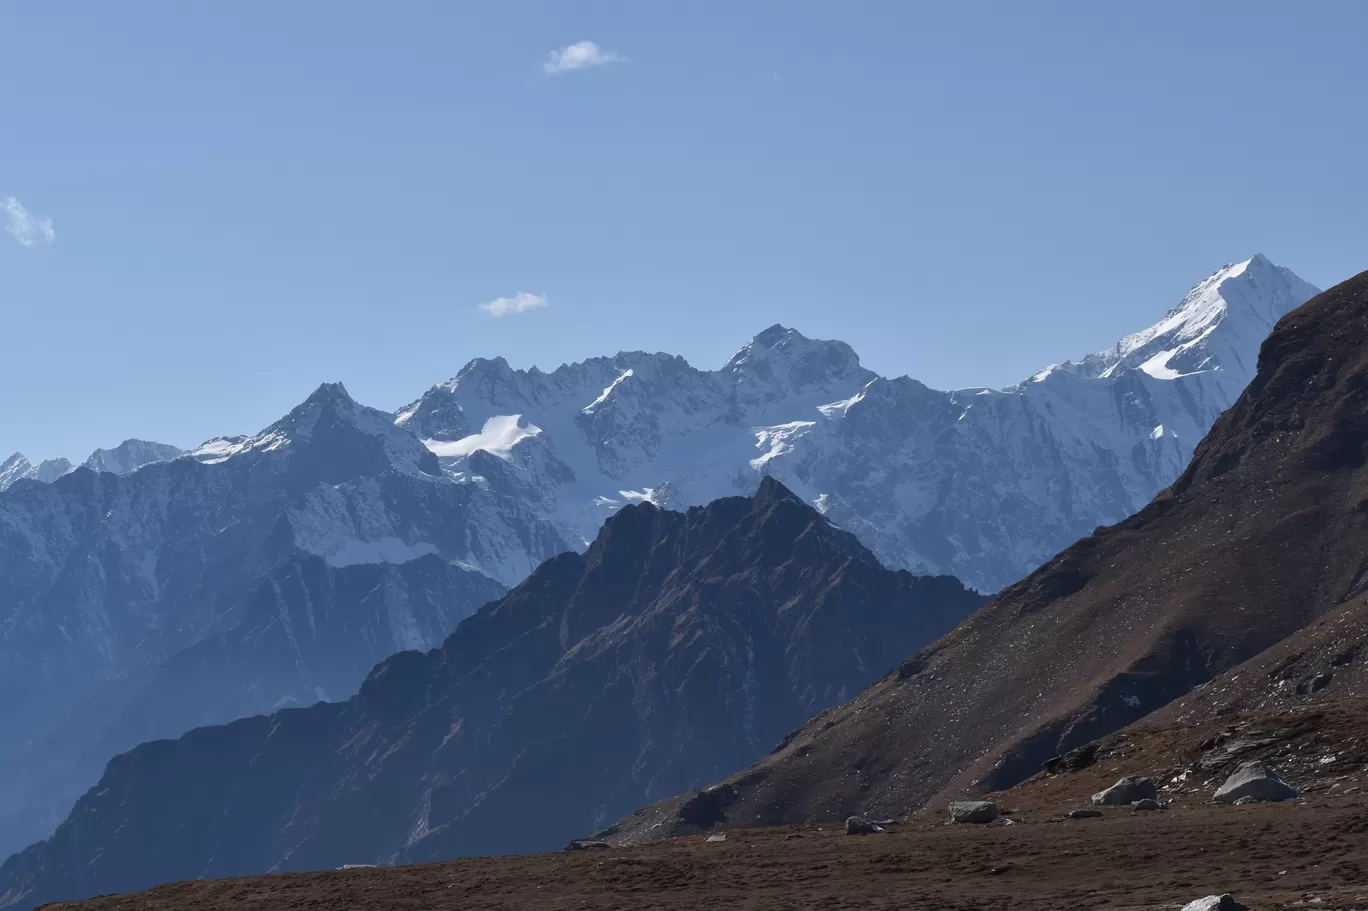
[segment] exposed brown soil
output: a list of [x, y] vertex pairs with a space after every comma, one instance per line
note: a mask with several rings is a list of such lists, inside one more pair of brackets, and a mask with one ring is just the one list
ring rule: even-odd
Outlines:
[[[974, 911], [993, 909], [1171, 909], [1203, 895], [1229, 890], [1254, 910], [1368, 908], [1368, 700], [1348, 700], [1274, 714], [1235, 715], [1194, 725], [1138, 726], [1099, 741], [1094, 762], [1078, 771], [1040, 776], [998, 797], [1014, 824], [987, 826], [949, 825], [938, 807], [922, 811], [878, 835], [850, 837], [838, 823], [759, 830], [731, 830], [721, 844], [697, 835], [640, 846], [530, 856], [483, 858], [396, 868], [373, 868], [176, 884], [141, 893], [48, 907], [68, 911], [231, 911], [442, 909], [777, 909], [794, 908]], [[1227, 807], [1210, 803], [1211, 789], [1237, 764], [1253, 757], [1272, 761], [1304, 796], [1292, 804]], [[1087, 805], [1089, 795], [1126, 774], [1149, 774], [1161, 784], [1169, 809], [1152, 813], [1110, 808], [1102, 819], [1065, 819], [1067, 811]]]

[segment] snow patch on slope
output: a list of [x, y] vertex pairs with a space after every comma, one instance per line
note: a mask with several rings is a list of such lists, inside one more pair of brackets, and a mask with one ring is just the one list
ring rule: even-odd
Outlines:
[[423, 444], [438, 457], [457, 458], [468, 456], [479, 449], [506, 460], [510, 458], [512, 449], [521, 441], [538, 435], [543, 431], [534, 424], [521, 425], [522, 414], [496, 416], [489, 418], [480, 432], [454, 441], [424, 439]]

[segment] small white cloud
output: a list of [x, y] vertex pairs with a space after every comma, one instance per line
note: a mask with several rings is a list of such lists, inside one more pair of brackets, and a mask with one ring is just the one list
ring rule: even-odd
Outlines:
[[479, 309], [493, 317], [500, 317], [519, 314], [546, 307], [549, 302], [545, 295], [523, 292], [519, 292], [510, 297], [501, 297], [479, 305]]
[[617, 62], [625, 62], [626, 58], [612, 51], [605, 51], [592, 41], [580, 41], [550, 52], [543, 68], [547, 74], [555, 74], [611, 64]]
[[55, 239], [55, 231], [50, 217], [32, 215], [14, 196], [6, 196], [0, 203], [0, 208], [5, 218], [5, 229], [21, 246], [32, 247], [41, 243], [52, 243]]

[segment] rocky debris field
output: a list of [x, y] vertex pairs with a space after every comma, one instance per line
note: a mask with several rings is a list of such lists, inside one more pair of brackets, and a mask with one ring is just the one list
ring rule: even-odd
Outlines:
[[[991, 824], [952, 824], [947, 806], [932, 807], [897, 821], [877, 820], [880, 831], [849, 835], [846, 821], [758, 830], [729, 830], [628, 848], [585, 840], [576, 850], [529, 856], [479, 858], [395, 868], [377, 867], [167, 885], [147, 892], [52, 906], [67, 911], [279, 911], [294, 909], [393, 911], [424, 909], [598, 909], [620, 911], [663, 909], [912, 909], [916, 911], [1018, 911], [1105, 908], [1115, 911], [1175, 911], [1207, 898], [1256, 911], [1368, 908], [1368, 701], [1354, 700], [1276, 716], [1237, 715], [1200, 725], [1129, 729], [1097, 743], [1015, 789], [992, 795], [1001, 815]], [[1264, 761], [1300, 794], [1295, 800], [1235, 806], [1216, 802], [1212, 795], [1242, 764]], [[1091, 796], [1134, 774], [1154, 781], [1163, 810], [1146, 812], [1127, 805], [1091, 806]], [[1071, 811], [1087, 808], [1092, 814], [1070, 819]]]
[[[1251, 763], [1262, 763], [1306, 801], [1316, 796], [1356, 797], [1368, 788], [1368, 698], [1356, 698], [1297, 707], [1276, 713], [1241, 713], [1193, 724], [1163, 720], [1145, 721], [1048, 763], [1058, 772], [1044, 772], [1010, 792], [1018, 798], [1041, 802], [1059, 799], [1061, 791], [1072, 791], [1086, 783], [1099, 793], [1117, 785], [1121, 776], [1139, 775], [1150, 778], [1157, 787], [1157, 799], [1171, 807], [1189, 807], [1215, 801], [1217, 793]], [[1087, 799], [1079, 799], [1078, 807], [1087, 806]]]

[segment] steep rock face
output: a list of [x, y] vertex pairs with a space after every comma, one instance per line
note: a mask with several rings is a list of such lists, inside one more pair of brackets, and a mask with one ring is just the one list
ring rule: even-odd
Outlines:
[[[1010, 786], [1039, 770], [1045, 759], [1134, 722], [1248, 659], [1252, 662], [1185, 699], [1182, 712], [1270, 705], [1305, 695], [1317, 685], [1353, 695], [1361, 688], [1362, 606], [1368, 562], [1368, 276], [1367, 272], [1324, 293], [1282, 319], [1261, 350], [1257, 376], [1236, 404], [1219, 419], [1178, 481], [1136, 515], [1073, 545], [849, 703], [821, 714], [790, 736], [774, 754], [732, 779], [736, 792], [724, 821], [737, 825], [908, 811], [927, 802]], [[624, 822], [619, 836], [629, 841], [697, 828], [679, 817], [677, 800], [642, 810]]]
[[911, 650], [952, 626], [984, 601], [954, 580], [883, 569], [867, 550], [771, 479], [751, 498], [728, 498], [678, 514], [643, 503], [617, 512], [584, 554], [565, 553], [545, 563], [508, 595], [463, 622], [438, 650], [397, 654], [376, 668], [356, 696], [346, 702], [284, 711], [141, 746], [116, 758], [52, 838], [13, 857], [0, 871], [0, 892], [8, 906], [141, 887], [169, 879], [556, 848], [642, 802], [695, 786], [760, 756], [778, 736], [808, 715], [853, 694]]
[[[0, 748], [0, 849], [34, 833], [33, 783], [43, 782], [51, 814], [90, 785], [108, 755], [91, 754], [96, 744], [132, 745], [118, 727], [166, 662], [190, 647], [254, 629], [250, 594], [263, 578], [305, 555], [317, 555], [328, 568], [399, 563], [430, 555], [463, 567], [441, 575], [455, 587], [438, 598], [419, 571], [390, 582], [417, 585], [410, 602], [422, 617], [391, 616], [395, 629], [373, 641], [430, 647], [438, 643], [454, 622], [497, 594], [502, 585], [455, 583], [473, 571], [515, 583], [539, 561], [569, 546], [525, 505], [479, 482], [455, 483], [443, 476], [436, 457], [385, 413], [357, 405], [339, 385], [323, 386], [290, 414], [255, 437], [215, 440], [180, 458], [148, 464], [125, 476], [78, 469], [49, 484], [20, 483], [0, 495], [0, 722], [7, 735]], [[350, 684], [318, 684], [331, 695], [344, 696], [358, 685], [375, 654], [363, 649], [338, 656], [338, 667], [351, 667]], [[211, 678], [192, 674], [181, 696], [188, 704], [202, 693], [216, 711], [195, 720], [226, 720]], [[276, 605], [280, 609], [300, 607], [316, 622], [353, 622], [347, 604]], [[299, 692], [295, 681], [282, 691], [244, 696], [239, 711], [259, 711]], [[313, 631], [319, 642], [338, 647], [357, 626]], [[339, 575], [309, 596], [342, 597], [348, 581]], [[304, 638], [290, 620], [289, 628], [302, 649]], [[183, 731], [161, 725], [159, 735]]]
[[482, 476], [472, 457], [498, 457], [512, 489], [571, 540], [588, 540], [606, 515], [623, 504], [647, 500], [660, 505], [694, 505], [751, 488], [762, 475], [772, 475], [862, 540], [888, 565], [956, 576], [982, 591], [995, 591], [1027, 574], [1071, 541], [1137, 510], [1182, 472], [1197, 442], [1252, 378], [1258, 347], [1277, 319], [1317, 292], [1290, 272], [1260, 256], [1220, 270], [1192, 290], [1161, 322], [1077, 363], [1055, 364], [1010, 389], [933, 390], [911, 378], [881, 378], [865, 368], [845, 343], [812, 340], [779, 325], [760, 333], [719, 371], [697, 370], [676, 356], [630, 352], [561, 367], [553, 372], [513, 370], [504, 359], [477, 360], [397, 413], [396, 420], [425, 440], [455, 478]]

